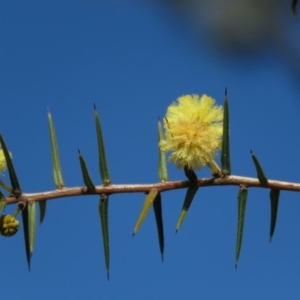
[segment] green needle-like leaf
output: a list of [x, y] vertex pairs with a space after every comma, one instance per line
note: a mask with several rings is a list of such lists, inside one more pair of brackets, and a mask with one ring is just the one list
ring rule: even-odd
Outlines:
[[221, 159], [221, 163], [222, 173], [225, 175], [230, 175], [231, 173], [230, 152], [229, 131], [229, 111], [228, 104], [227, 89], [226, 87], [225, 94], [224, 102], [223, 121], [223, 129], [222, 144]]
[[6, 202], [2, 200], [0, 200], [0, 214], [1, 214], [6, 205]]
[[156, 222], [158, 234], [159, 243], [162, 260], [163, 262], [164, 246], [164, 232], [163, 225], [162, 210], [161, 195], [159, 192], [158, 194], [154, 201], [153, 202], [153, 207], [155, 215]]
[[56, 186], [56, 188], [60, 189], [64, 187], [64, 182], [61, 168], [60, 163], [58, 148], [56, 137], [53, 120], [51, 115], [49, 111], [48, 112], [48, 120], [50, 132], [51, 150], [52, 154], [53, 172], [54, 182]]
[[144, 203], [143, 207], [133, 231], [133, 234], [134, 236], [139, 229], [145, 219], [146, 216], [153, 202], [159, 194], [157, 189], [155, 188], [154, 188], [150, 190], [150, 191], [147, 195], [145, 200]]
[[107, 196], [103, 194], [100, 198], [99, 207], [99, 211], [101, 224], [103, 241], [104, 251], [105, 260], [107, 275], [108, 281], [109, 279], [109, 260], [110, 262], [109, 256], [110, 258], [109, 251], [109, 240], [108, 221], [108, 198]]
[[41, 225], [45, 217], [46, 211], [46, 201], [39, 201], [38, 204], [39, 202], [40, 218], [39, 220], [40, 224]]
[[6, 202], [4, 201], [5, 197], [3, 193], [0, 191], [0, 214], [1, 214], [6, 205]]
[[247, 201], [247, 197], [248, 191], [246, 187], [241, 187], [238, 194], [238, 226], [237, 231], [236, 250], [236, 258], [235, 267], [237, 270], [237, 266], [240, 254], [242, 244], [243, 234], [244, 223], [246, 206]]
[[6, 184], [0, 179], [0, 187], [1, 187], [5, 190], [11, 194], [14, 192], [12, 188]]
[[276, 224], [278, 207], [279, 203], [280, 190], [276, 189], [271, 189], [270, 192], [270, 196], [271, 212], [270, 231], [270, 243], [273, 236], [275, 230]]
[[[161, 195], [162, 194], [158, 193], [153, 202], [153, 206], [158, 234], [159, 244], [161, 256], [163, 262], [164, 248], [164, 232], [163, 225], [162, 208]], [[159, 179], [161, 182], [166, 181], [168, 181], [168, 172], [167, 167], [166, 152], [161, 150], [159, 146], [158, 145], [159, 151], [159, 156], [158, 173]], [[158, 121], [158, 142], [164, 140], [164, 134], [162, 124], [159, 119]]]
[[177, 224], [176, 229], [176, 233], [177, 233], [186, 217], [188, 211], [196, 193], [198, 191], [199, 187], [193, 184], [189, 187], [188, 187], [184, 202], [179, 218]]
[[260, 182], [260, 183], [265, 184], [266, 184], [268, 180], [255, 154], [251, 151], [250, 150], [251, 154], [257, 173], [257, 177]]
[[297, 8], [298, 0], [293, 0], [292, 3], [292, 10], [295, 17], [297, 18]]
[[22, 213], [22, 218], [24, 234], [24, 238], [26, 255], [27, 262], [29, 271], [30, 271], [30, 263], [31, 257], [30, 248], [30, 244], [29, 227], [29, 216], [28, 205], [27, 205], [23, 208]]
[[99, 168], [102, 181], [104, 185], [109, 185], [111, 182], [107, 164], [105, 152], [104, 141], [100, 123], [100, 119], [95, 105], [94, 106], [94, 113], [96, 126], [96, 130], [98, 143], [99, 163]]
[[185, 166], [184, 168], [184, 172], [186, 176], [190, 181], [194, 183], [197, 182], [197, 178], [198, 180], [196, 173], [195, 174], [194, 170], [190, 169]]
[[36, 204], [35, 202], [31, 202], [29, 203], [28, 204], [28, 208], [29, 232], [29, 241], [30, 251], [30, 255], [32, 255], [34, 247], [35, 236], [36, 230]]
[[82, 155], [78, 149], [79, 157], [79, 158], [81, 169], [84, 182], [88, 190], [88, 191], [93, 192], [95, 191], [95, 186], [90, 176], [84, 159]]
[[[166, 152], [161, 150], [159, 146], [159, 162], [158, 173], [160, 181], [168, 181], [167, 160], [166, 159]], [[158, 121], [158, 132], [159, 142], [162, 140], [164, 140], [164, 136], [163, 129], [162, 125], [160, 121]]]
[[11, 159], [11, 156], [7, 148], [3, 138], [1, 134], [0, 135], [0, 142], [3, 152], [6, 162], [10, 178], [10, 181], [13, 189], [13, 193], [16, 195], [20, 195], [22, 193], [16, 173]]

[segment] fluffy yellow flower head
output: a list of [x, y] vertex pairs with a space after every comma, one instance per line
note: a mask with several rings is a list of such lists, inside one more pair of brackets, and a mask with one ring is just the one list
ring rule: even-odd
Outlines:
[[221, 145], [221, 141], [223, 130], [223, 107], [215, 105], [215, 100], [206, 95], [200, 97], [197, 95], [185, 95], [177, 99], [177, 102], [172, 103], [168, 108], [166, 116], [164, 120], [165, 133], [166, 137], [159, 144], [162, 151], [172, 151], [170, 161], [176, 164], [178, 168], [199, 169], [208, 164], [214, 163], [214, 159]]
[[3, 151], [4, 150], [0, 149], [0, 172], [1, 172], [5, 171], [6, 167], [6, 162]]

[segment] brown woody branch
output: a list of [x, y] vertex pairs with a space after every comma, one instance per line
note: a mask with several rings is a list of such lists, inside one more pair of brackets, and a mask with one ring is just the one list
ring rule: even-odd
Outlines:
[[[51, 191], [36, 193], [23, 193], [19, 196], [11, 195], [4, 200], [9, 204], [24, 202], [36, 201], [36, 202], [61, 198], [66, 197], [86, 195], [99, 195], [104, 194], [108, 195], [120, 193], [138, 193], [136, 192], [148, 193], [151, 189], [155, 188], [160, 192], [185, 188], [192, 184], [188, 181], [172, 181], [150, 184], [113, 184], [106, 186], [96, 186], [95, 192], [89, 192], [86, 187], [79, 187], [65, 188]], [[198, 179], [198, 187], [219, 186], [239, 186], [267, 188], [291, 191], [300, 192], [300, 183], [285, 182], [281, 181], [269, 180], [267, 184], [261, 184], [258, 179], [254, 178], [238, 176], [228, 176], [221, 178], [206, 178]]]

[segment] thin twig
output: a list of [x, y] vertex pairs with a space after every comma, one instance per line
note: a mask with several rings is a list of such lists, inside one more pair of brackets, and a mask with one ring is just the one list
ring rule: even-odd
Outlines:
[[[23, 193], [17, 197], [13, 195], [8, 196], [5, 200], [8, 204], [17, 203], [21, 201], [27, 202], [34, 201], [36, 202], [74, 196], [104, 194], [108, 195], [122, 193], [135, 193], [139, 192], [146, 193], [155, 188], [160, 192], [178, 189], [187, 188], [191, 183], [188, 181], [172, 181], [150, 184], [113, 184], [106, 186], [96, 186], [96, 190], [92, 193], [88, 191], [86, 187], [76, 187], [59, 189], [51, 191], [36, 193]], [[300, 192], [300, 183], [285, 182], [283, 181], [268, 180], [267, 184], [261, 184], [258, 179], [254, 178], [238, 176], [228, 176], [221, 178], [206, 178], [198, 179], [197, 183], [199, 187], [218, 186], [238, 186], [243, 185], [249, 187], [253, 187], [268, 188], [291, 191]]]

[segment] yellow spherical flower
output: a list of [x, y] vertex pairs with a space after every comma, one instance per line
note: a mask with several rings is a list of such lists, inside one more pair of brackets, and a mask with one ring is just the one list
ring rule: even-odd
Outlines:
[[0, 149], [0, 172], [1, 172], [5, 171], [6, 167], [6, 162], [3, 151], [4, 150]]
[[215, 100], [206, 95], [200, 97], [197, 95], [185, 95], [177, 99], [178, 102], [172, 103], [168, 108], [166, 116], [164, 120], [165, 134], [165, 139], [158, 143], [162, 151], [172, 151], [170, 161], [176, 164], [178, 168], [199, 169], [206, 165], [214, 164], [214, 158], [221, 146], [221, 142], [223, 129], [223, 107], [215, 105]]

